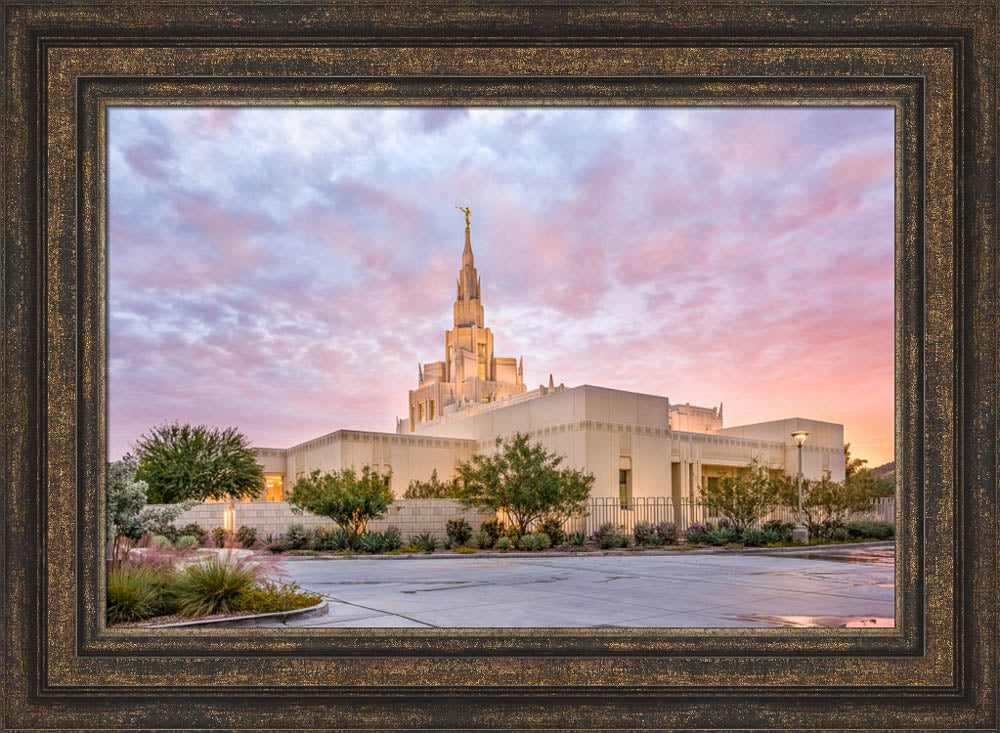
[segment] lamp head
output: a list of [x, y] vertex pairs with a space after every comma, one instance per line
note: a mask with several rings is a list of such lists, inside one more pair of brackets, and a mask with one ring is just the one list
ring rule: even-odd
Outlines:
[[791, 434], [797, 445], [801, 447], [809, 433], [805, 431], [798, 431]]

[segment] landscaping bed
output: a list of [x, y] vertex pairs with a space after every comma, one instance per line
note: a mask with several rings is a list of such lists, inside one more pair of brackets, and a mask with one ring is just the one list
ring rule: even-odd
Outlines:
[[718, 550], [804, 548], [891, 540], [894, 535], [893, 524], [886, 522], [851, 522], [827, 529], [807, 543], [792, 542], [790, 523], [770, 522], [759, 528], [738, 529], [724, 519], [717, 523], [693, 524], [683, 535], [670, 523], [651, 525], [640, 521], [630, 534], [611, 524], [603, 525], [589, 537], [579, 532], [567, 535], [557, 526], [543, 524], [534, 531], [517, 536], [494, 519], [484, 522], [475, 536], [465, 520], [448, 520], [446, 539], [442, 542], [429, 532], [416, 535], [404, 544], [397, 529], [391, 528], [383, 533], [367, 532], [353, 538], [340, 529], [307, 531], [299, 525], [291, 525], [286, 533], [269, 541], [266, 549], [273, 554], [302, 557], [337, 556], [462, 555], [480, 554], [498, 555], [510, 553], [571, 553], [623, 554], [648, 551], [683, 552], [699, 550]]

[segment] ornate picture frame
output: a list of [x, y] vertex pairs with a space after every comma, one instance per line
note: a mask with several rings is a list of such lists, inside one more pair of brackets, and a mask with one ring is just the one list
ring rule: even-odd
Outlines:
[[[163, 728], [279, 729], [554, 728], [997, 729], [996, 263], [996, 4], [764, 5], [423, 4], [72, 4], [4, 3], [5, 120], [4, 169], [4, 730]], [[880, 629], [327, 629], [108, 630], [103, 622], [103, 492], [107, 411], [105, 111], [114, 104], [278, 104], [885, 105], [896, 110], [896, 429], [897, 499], [896, 627]]]

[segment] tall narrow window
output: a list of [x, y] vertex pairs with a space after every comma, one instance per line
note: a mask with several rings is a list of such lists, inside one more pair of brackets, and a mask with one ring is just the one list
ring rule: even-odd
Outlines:
[[619, 494], [620, 504], [623, 509], [627, 509], [629, 507], [631, 496], [631, 489], [630, 470], [624, 469], [619, 469]]
[[435, 402], [432, 398], [429, 403], [429, 420], [433, 421], [435, 418]]
[[418, 402], [419, 422], [424, 422], [425, 418], [425, 407], [423, 402], [419, 403]]
[[486, 344], [482, 343], [478, 343], [478, 374], [479, 378], [485, 381], [487, 377], [486, 350]]
[[415, 417], [413, 404], [411, 404], [410, 409], [409, 421], [409, 425], [410, 431], [414, 431], [414, 417]]

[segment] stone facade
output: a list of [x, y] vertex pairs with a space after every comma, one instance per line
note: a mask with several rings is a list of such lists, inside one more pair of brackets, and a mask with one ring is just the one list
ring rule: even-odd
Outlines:
[[[432, 533], [441, 540], [445, 539], [445, 524], [447, 520], [464, 518], [470, 525], [474, 532], [478, 530], [481, 522], [494, 517], [493, 513], [464, 507], [452, 499], [400, 499], [393, 502], [385, 518], [368, 524], [368, 530], [381, 532], [392, 526], [398, 527], [405, 543], [414, 535], [426, 532]], [[243, 525], [255, 528], [261, 541], [269, 534], [276, 536], [284, 532], [289, 524], [298, 523], [309, 529], [336, 526], [331, 520], [308, 513], [295, 514], [287, 502], [236, 502], [231, 527], [236, 528]], [[181, 515], [173, 524], [179, 528], [191, 523], [196, 523], [207, 529], [226, 526], [225, 512], [231, 507], [228, 503], [204, 503], [196, 506]]]

